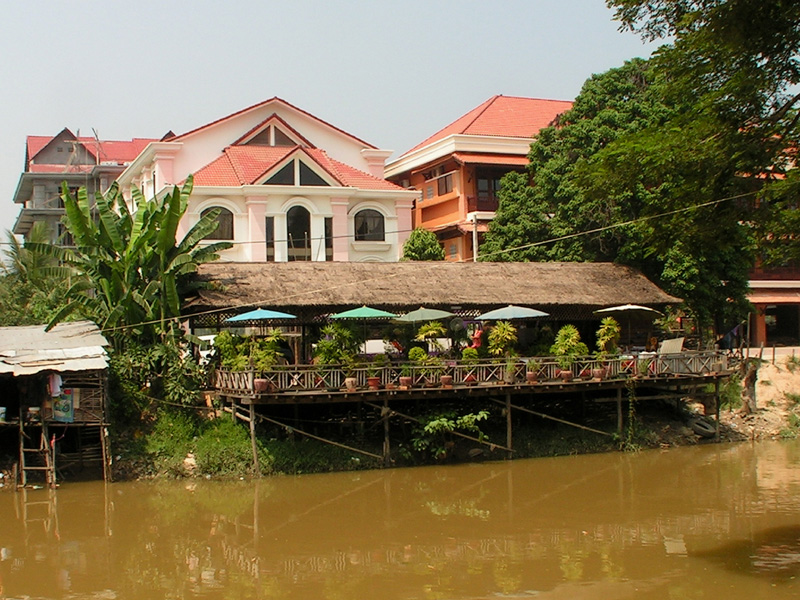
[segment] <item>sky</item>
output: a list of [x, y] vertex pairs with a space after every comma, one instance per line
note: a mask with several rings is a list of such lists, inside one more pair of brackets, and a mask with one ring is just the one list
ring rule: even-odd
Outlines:
[[376, 146], [400, 154], [495, 94], [565, 100], [573, 100], [588, 77], [618, 66], [636, 56], [647, 57], [655, 48], [630, 32], [621, 32], [604, 0], [314, 0], [242, 0], [76, 1], [27, 0], [0, 2], [0, 108], [0, 139], [5, 150], [0, 159], [0, 232], [12, 228], [20, 208], [12, 200], [24, 164], [26, 135], [55, 135], [65, 127], [85, 137], [96, 132], [100, 139], [159, 138], [169, 130], [179, 134], [267, 99], [276, 96]]

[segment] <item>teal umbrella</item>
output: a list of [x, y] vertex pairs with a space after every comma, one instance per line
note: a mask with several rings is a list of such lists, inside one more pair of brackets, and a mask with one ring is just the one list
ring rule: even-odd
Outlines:
[[259, 321], [266, 320], [296, 319], [295, 315], [267, 309], [258, 308], [254, 310], [231, 317], [225, 320], [225, 322]]
[[366, 306], [352, 309], [343, 312], [330, 315], [330, 319], [367, 319], [390, 318], [394, 318], [398, 316], [393, 313]]

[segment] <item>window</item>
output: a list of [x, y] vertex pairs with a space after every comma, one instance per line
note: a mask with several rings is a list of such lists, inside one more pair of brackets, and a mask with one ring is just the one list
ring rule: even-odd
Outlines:
[[274, 217], [268, 215], [265, 219], [265, 231], [266, 253], [266, 262], [275, 262], [275, 236]]
[[384, 241], [385, 237], [384, 226], [384, 219], [381, 213], [372, 209], [366, 209], [358, 212], [355, 216], [354, 224], [355, 228], [355, 241]]
[[265, 182], [268, 185], [294, 185], [294, 162], [292, 161], [287, 164]]
[[310, 212], [302, 206], [293, 206], [287, 213], [287, 219], [288, 251], [287, 255], [288, 261], [311, 261]]
[[204, 239], [215, 240], [233, 240], [234, 238], [233, 213], [227, 209], [219, 207], [212, 207], [201, 212], [201, 217], [205, 215], [216, 208], [220, 211], [217, 220], [218, 226], [216, 230], [206, 236]]
[[[265, 182], [266, 185], [297, 185], [296, 180], [296, 165], [299, 172], [299, 186], [328, 186], [325, 180], [321, 177], [302, 161], [292, 160], [283, 167]], [[299, 166], [295, 164], [299, 162]]]
[[438, 185], [438, 195], [443, 195], [449, 193], [453, 191], [453, 178], [452, 174], [447, 174], [439, 178], [437, 183]]
[[299, 166], [300, 176], [300, 186], [327, 186], [326, 182], [316, 173], [304, 163], [301, 161]]
[[330, 217], [326, 217], [324, 220], [325, 236], [325, 261], [333, 261], [333, 219]]

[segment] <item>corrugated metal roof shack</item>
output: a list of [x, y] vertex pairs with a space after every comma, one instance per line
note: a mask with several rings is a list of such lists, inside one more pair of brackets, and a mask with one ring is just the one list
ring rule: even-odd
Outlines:
[[97, 473], [108, 479], [107, 390], [107, 342], [96, 325], [87, 321], [60, 323], [48, 332], [43, 325], [0, 328], [0, 462], [0, 468], [7, 468], [15, 474], [17, 485], [25, 486], [41, 482], [54, 487], [58, 478]]

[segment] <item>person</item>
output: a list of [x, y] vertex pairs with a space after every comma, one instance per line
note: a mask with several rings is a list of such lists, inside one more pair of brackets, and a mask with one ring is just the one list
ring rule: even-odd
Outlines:
[[472, 344], [468, 347], [476, 349], [480, 348], [482, 344], [482, 338], [483, 330], [478, 327], [472, 335]]

